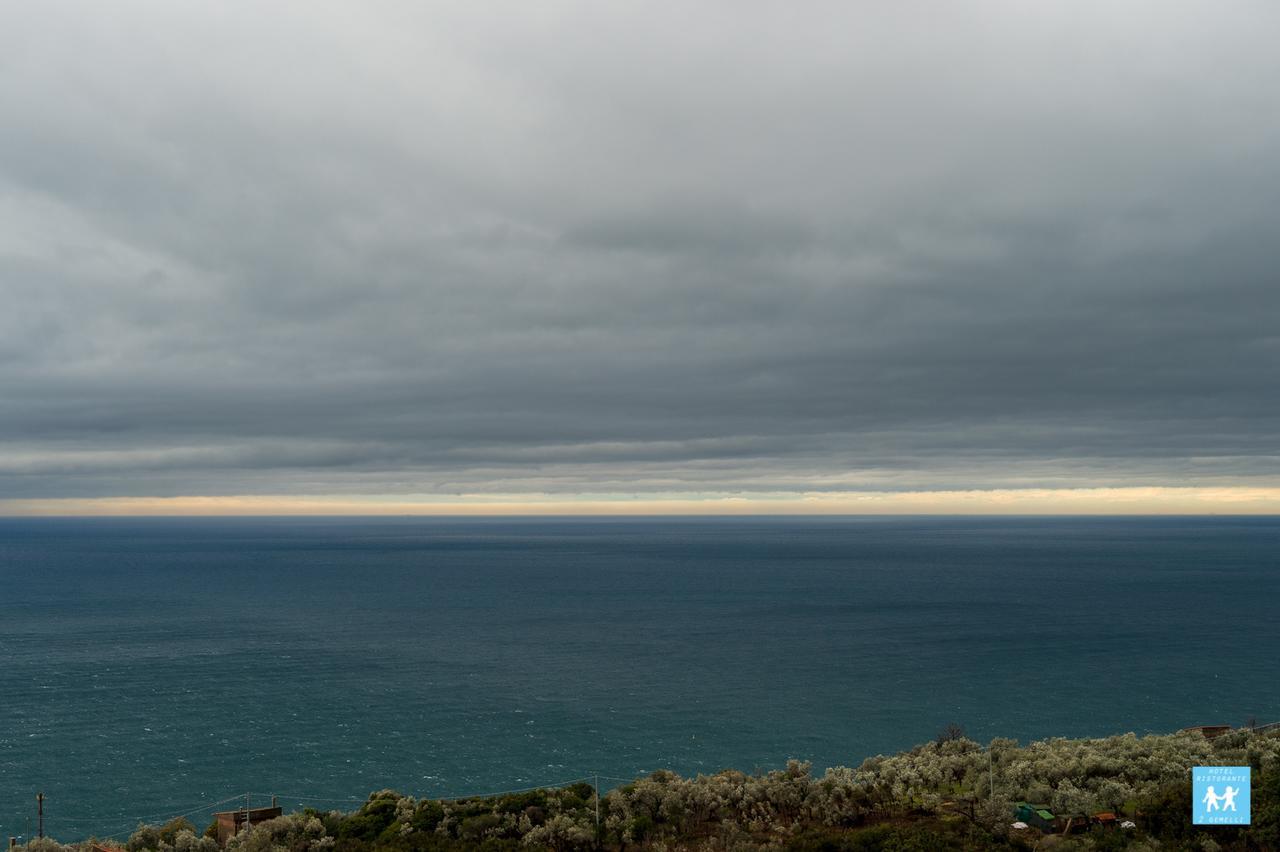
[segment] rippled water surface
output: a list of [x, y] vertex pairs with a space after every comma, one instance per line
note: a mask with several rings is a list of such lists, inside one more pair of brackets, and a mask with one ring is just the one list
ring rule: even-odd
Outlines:
[[1190, 519], [515, 520], [311, 519], [0, 520], [0, 834], [24, 835], [38, 789], [46, 793], [46, 831], [63, 839], [126, 831], [137, 821], [195, 809], [194, 821], [207, 820], [209, 803], [246, 792], [281, 795], [282, 804], [329, 807], [387, 786], [418, 795], [454, 795], [565, 781], [593, 772], [624, 779], [663, 766], [686, 772], [777, 767], [793, 756], [825, 767], [911, 746], [954, 720], [978, 740], [1168, 730], [1197, 723], [1280, 719], [1280, 519]]

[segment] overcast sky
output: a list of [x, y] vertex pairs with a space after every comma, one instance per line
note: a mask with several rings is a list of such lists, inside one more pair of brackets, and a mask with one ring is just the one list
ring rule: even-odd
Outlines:
[[255, 506], [295, 498], [420, 502], [629, 500], [684, 509], [731, 497], [751, 502], [917, 493], [1168, 493], [1280, 495], [1280, 7], [1271, 2], [512, 2], [65, 2], [0, 3], [0, 511], [105, 498], [236, 498]]

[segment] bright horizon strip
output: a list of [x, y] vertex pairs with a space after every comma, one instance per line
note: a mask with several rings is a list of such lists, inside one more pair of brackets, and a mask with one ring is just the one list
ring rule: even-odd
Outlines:
[[500, 516], [523, 515], [567, 516], [726, 515], [916, 515], [945, 514], [1004, 515], [1028, 514], [1061, 515], [1192, 515], [1211, 514], [1280, 515], [1280, 487], [1157, 487], [955, 490], [946, 491], [669, 494], [644, 496], [597, 494], [571, 496], [540, 494], [367, 496], [363, 495], [257, 495], [14, 499], [0, 500], [0, 516], [142, 516], [343, 515]]

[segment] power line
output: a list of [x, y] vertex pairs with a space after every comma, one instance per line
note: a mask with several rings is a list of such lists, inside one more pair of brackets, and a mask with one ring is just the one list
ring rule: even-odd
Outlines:
[[484, 798], [545, 789], [550, 789], [566, 787], [572, 784], [587, 781], [587, 777], [580, 777], [566, 781], [549, 784], [538, 785], [522, 788], [493, 792], [476, 793], [462, 796], [442, 797], [431, 797], [438, 801], [455, 801], [474, 798]]
[[[232, 800], [238, 796], [230, 799], [204, 804], [197, 805], [186, 813], [172, 817], [168, 816], [169, 812], [148, 816], [135, 817], [136, 820], [146, 822], [146, 821], [163, 820], [196, 813], [208, 807], [214, 807]], [[48, 819], [55, 822], [89, 823], [100, 822], [99, 819], [83, 817], [66, 817], [55, 815]]]
[[[554, 789], [568, 786], [572, 784], [589, 780], [589, 776], [582, 776], [565, 781], [497, 791], [489, 791], [455, 795], [415, 797], [420, 800], [453, 801], [476, 798], [484, 798], [545, 789]], [[269, 794], [263, 793], [254, 793], [250, 795], [259, 796], [275, 795], [280, 798], [304, 801], [312, 801], [354, 803], [363, 804], [369, 802], [369, 798], [330, 798], [282, 793]]]
[[[214, 802], [199, 804], [184, 813], [175, 815], [168, 811], [158, 814], [143, 816], [132, 817], [130, 821], [147, 823], [159, 821], [165, 821], [195, 814], [203, 810], [233, 801], [239, 796]], [[85, 817], [71, 817], [54, 814], [46, 817], [46, 822], [57, 824], [69, 823], [80, 824], [99, 824], [103, 821], [99, 818]]]
[[[147, 825], [166, 822], [194, 815], [249, 796], [271, 796], [303, 802], [315, 802], [338, 803], [350, 805], [362, 805], [368, 802], [369, 798], [346, 797], [342, 798], [280, 793], [250, 793], [236, 795], [214, 802], [202, 803], [181, 813], [167, 812], [152, 815], [133, 817], [126, 823], [116, 823], [120, 827], [107, 834], [95, 835], [103, 839], [116, 840], [141, 824]], [[591, 781], [592, 776], [583, 776], [567, 780], [511, 789], [444, 796], [431, 796], [418, 799], [446, 802], [454, 802], [469, 799], [488, 798], [538, 790], [563, 788], [575, 783]], [[91, 818], [57, 817], [57, 823], [92, 824], [100, 824], [99, 820]], [[616, 779], [601, 775], [594, 777], [612, 780], [633, 780], [629, 779]]]
[[161, 821], [167, 822], [206, 811], [210, 809], [239, 799], [238, 795], [215, 802], [203, 804], [183, 813], [162, 815], [149, 817], [138, 817], [112, 834], [104, 835], [101, 839], [115, 839], [134, 828], [140, 823], [145, 824]]
[[348, 797], [342, 798], [331, 798], [281, 793], [266, 794], [262, 793], [252, 793], [249, 795], [258, 796], [262, 796], [273, 795], [279, 798], [303, 801], [332, 802], [330, 803], [363, 803], [369, 800], [366, 798]]

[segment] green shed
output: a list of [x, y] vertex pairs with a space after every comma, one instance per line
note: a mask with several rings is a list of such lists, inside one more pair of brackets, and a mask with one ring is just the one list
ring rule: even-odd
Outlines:
[[1015, 818], [1030, 825], [1045, 831], [1055, 831], [1055, 815], [1049, 810], [1048, 805], [1023, 802], [1016, 802], [1015, 807]]

